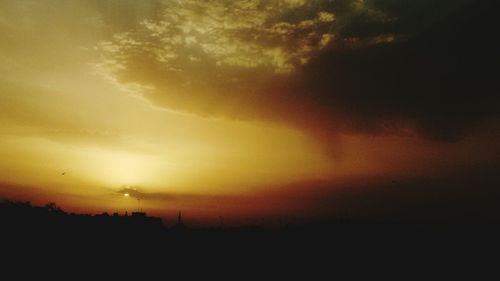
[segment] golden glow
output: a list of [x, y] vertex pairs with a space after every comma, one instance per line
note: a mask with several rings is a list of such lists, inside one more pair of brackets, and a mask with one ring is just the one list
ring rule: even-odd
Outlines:
[[[332, 140], [318, 139], [309, 129], [284, 119], [301, 120], [306, 114], [299, 105], [293, 115], [281, 116], [287, 103], [277, 104], [282, 97], [264, 84], [289, 77], [335, 43], [337, 14], [321, 9], [313, 13], [302, 13], [296, 18], [287, 16], [290, 11], [305, 6], [308, 0], [260, 1], [166, 1], [161, 6], [154, 1], [73, 1], [4, 1], [0, 5], [0, 195], [40, 201], [55, 201], [65, 209], [85, 211], [123, 211], [135, 207], [133, 200], [123, 200], [123, 196], [135, 198], [135, 191], [149, 195], [140, 207], [159, 213], [180, 209], [217, 216], [231, 210], [264, 212], [274, 208], [288, 209], [293, 203], [285, 201], [263, 200], [249, 203], [235, 198], [273, 192], [273, 188], [297, 182], [326, 181], [333, 183], [347, 177], [356, 178], [429, 173], [436, 167], [444, 167], [455, 161], [475, 161], [460, 147], [442, 147], [409, 136], [401, 137], [333, 134]], [[380, 19], [386, 15], [368, 7], [364, 1], [354, 1], [356, 10]], [[364, 44], [389, 44], [398, 39], [390, 33], [367, 40]], [[131, 186], [137, 189], [126, 193], [120, 191]], [[442, 151], [439, 157], [427, 151]], [[354, 44], [360, 40], [352, 38]]]
[[[0, 15], [0, 33], [9, 35], [0, 44], [0, 151], [0, 180], [4, 182], [39, 188], [38, 192], [27, 192], [29, 199], [57, 201], [62, 207], [84, 210], [122, 210], [127, 208], [128, 200], [117, 200], [118, 191], [125, 186], [136, 186], [141, 192], [177, 194], [222, 195], [258, 192], [272, 185], [310, 178], [328, 178], [333, 165], [317, 142], [300, 130], [273, 123], [250, 120], [235, 120], [223, 117], [205, 116], [153, 104], [144, 96], [156, 89], [151, 85], [123, 82], [102, 65], [112, 63], [98, 47], [111, 39], [123, 44], [136, 44], [109, 30], [103, 22], [102, 15], [83, 1], [71, 5], [57, 6], [50, 14], [41, 12], [47, 7], [42, 2], [2, 3]], [[278, 49], [269, 49], [269, 57], [278, 70], [287, 65], [285, 54]], [[234, 55], [226, 57], [226, 63], [239, 64], [249, 59]], [[22, 190], [3, 190], [8, 195], [24, 196]], [[145, 208], [161, 203], [144, 201]], [[194, 56], [186, 59], [194, 62], [198, 59]], [[122, 23], [116, 22], [114, 27], [119, 28]], [[194, 39], [185, 44], [195, 44]], [[33, 52], [32, 46], [37, 46], [37, 51]], [[61, 177], [61, 171], [68, 172]]]

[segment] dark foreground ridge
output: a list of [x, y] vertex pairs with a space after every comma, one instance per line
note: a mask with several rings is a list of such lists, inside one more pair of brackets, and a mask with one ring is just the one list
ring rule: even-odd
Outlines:
[[418, 239], [411, 241], [415, 243], [422, 239], [442, 237], [448, 239], [480, 236], [482, 241], [494, 237], [500, 232], [500, 223], [496, 222], [472, 224], [411, 224], [387, 222], [360, 221], [345, 219], [336, 219], [297, 224], [289, 224], [276, 228], [269, 228], [256, 226], [238, 227], [228, 227], [190, 228], [182, 222], [180, 212], [176, 223], [170, 227], [165, 226], [160, 218], [147, 216], [145, 212], [136, 212], [121, 214], [115, 213], [111, 215], [104, 213], [96, 215], [67, 213], [54, 203], [49, 203], [44, 206], [35, 206], [28, 202], [0, 201], [0, 223], [3, 235], [8, 234], [26, 236], [42, 236], [51, 237], [63, 235], [67, 237], [80, 236], [90, 239], [107, 235], [116, 235], [115, 239], [146, 238], [150, 239], [166, 240], [173, 237], [190, 239], [213, 238], [219, 237], [241, 239], [262, 239], [274, 237], [287, 238], [315, 238], [303, 242], [312, 243], [334, 237], [344, 241], [349, 240], [363, 239], [384, 241], [389, 240], [393, 241], [407, 239], [411, 236]]
[[0, 203], [0, 215], [1, 239], [4, 250], [9, 247], [14, 248], [16, 253], [29, 253], [33, 252], [54, 253], [63, 256], [86, 253], [94, 256], [98, 253], [116, 261], [125, 256], [137, 255], [145, 257], [158, 256], [180, 257], [214, 262], [216, 257], [222, 257], [227, 261], [235, 262], [252, 257], [259, 257], [254, 261], [274, 263], [286, 261], [290, 262], [318, 260], [325, 262], [342, 262], [369, 263], [380, 262], [382, 257], [389, 257], [392, 262], [403, 262], [405, 258], [444, 261], [448, 263], [456, 259], [484, 257], [492, 253], [497, 253], [500, 228], [498, 223], [439, 225], [364, 222], [345, 220], [333, 220], [295, 225], [288, 225], [275, 229], [259, 227], [216, 228], [192, 229], [182, 224], [180, 218], [174, 226], [166, 227], [159, 218], [149, 217], [144, 213], [135, 213], [124, 215], [113, 214], [87, 215], [68, 214], [52, 203], [40, 208], [27, 203], [5, 201]]

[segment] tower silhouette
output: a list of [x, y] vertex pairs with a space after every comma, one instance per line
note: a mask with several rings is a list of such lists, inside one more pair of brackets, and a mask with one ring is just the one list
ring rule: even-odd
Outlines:
[[186, 227], [182, 222], [182, 215], [180, 211], [179, 211], [178, 215], [178, 219], [177, 223], [174, 227], [174, 229], [179, 231], [180, 230], [185, 230], [186, 228]]

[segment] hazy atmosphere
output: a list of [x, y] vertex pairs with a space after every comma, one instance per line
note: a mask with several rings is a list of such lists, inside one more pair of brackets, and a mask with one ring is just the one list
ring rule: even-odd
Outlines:
[[500, 98], [498, 88], [498, 51], [495, 1], [452, 0], [234, 0], [197, 1], [193, 0], [136, 1], [130, 0], [0, 0], [0, 198], [38, 203], [55, 202], [67, 211], [82, 213], [141, 211], [172, 221], [181, 210], [186, 221], [193, 224], [236, 223], [259, 223], [343, 217], [383, 220], [446, 222], [500, 220], [499, 190], [500, 180]]

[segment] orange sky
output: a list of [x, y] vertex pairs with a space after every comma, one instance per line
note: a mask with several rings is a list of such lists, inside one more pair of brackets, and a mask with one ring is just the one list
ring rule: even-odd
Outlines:
[[[137, 202], [134, 197], [141, 198], [141, 210], [163, 217], [172, 217], [181, 210], [196, 220], [216, 221], [221, 217], [257, 220], [262, 217], [284, 218], [338, 214], [339, 209], [317, 201], [340, 190], [416, 178], [435, 178], [471, 167], [489, 166], [498, 159], [497, 148], [491, 149], [491, 128], [485, 125], [466, 137], [452, 142], [435, 141], [419, 133], [420, 117], [392, 115], [383, 116], [360, 113], [365, 118], [391, 128], [376, 132], [356, 129], [356, 107], [343, 108], [342, 99], [322, 103], [320, 96], [314, 96], [314, 87], [298, 90], [308, 83], [298, 84], [325, 53], [335, 52], [338, 41], [353, 49], [397, 44], [408, 39], [408, 35], [388, 32], [362, 37], [341, 38], [344, 29], [357, 14], [375, 23], [393, 20], [389, 14], [366, 1], [345, 1], [347, 6], [338, 9], [324, 1], [316, 7], [304, 0], [260, 1], [234, 1], [231, 5], [220, 1], [39, 1], [3, 1], [0, 5], [0, 187], [0, 197], [42, 203], [54, 201], [68, 211], [87, 212], [120, 212], [137, 210]], [[132, 191], [134, 196], [124, 197], [123, 193]]]

